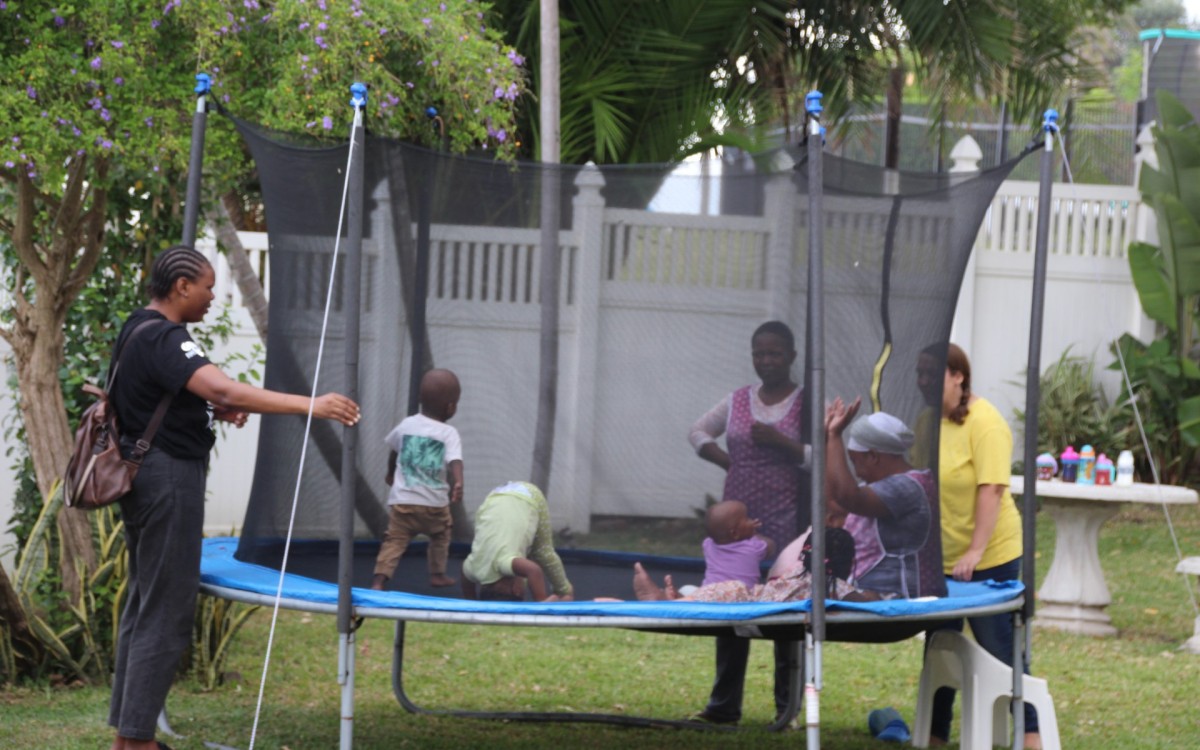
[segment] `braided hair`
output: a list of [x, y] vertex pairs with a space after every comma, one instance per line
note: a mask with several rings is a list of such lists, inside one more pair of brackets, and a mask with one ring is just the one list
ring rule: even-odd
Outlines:
[[[828, 575], [827, 580], [829, 598], [836, 598], [836, 580], [849, 580], [853, 571], [856, 554], [855, 543], [851, 534], [843, 528], [827, 527], [825, 531], [825, 550], [826, 566]], [[813, 570], [812, 547], [812, 537], [811, 533], [802, 548], [802, 562], [804, 569], [811, 574]]]
[[198, 280], [202, 272], [212, 266], [205, 255], [188, 246], [178, 245], [169, 248], [156, 257], [152, 266], [149, 284], [150, 296], [156, 300], [166, 300], [178, 279], [185, 278], [193, 282]]

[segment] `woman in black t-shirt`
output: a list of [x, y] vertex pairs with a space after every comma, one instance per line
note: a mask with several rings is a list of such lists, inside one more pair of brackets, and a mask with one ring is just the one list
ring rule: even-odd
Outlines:
[[207, 461], [214, 439], [212, 422], [219, 419], [241, 427], [249, 413], [307, 414], [353, 426], [360, 417], [358, 404], [333, 392], [314, 398], [265, 390], [229, 378], [209, 360], [187, 331], [186, 324], [202, 321], [213, 299], [214, 271], [205, 256], [191, 248], [178, 245], [163, 252], [153, 263], [150, 281], [151, 303], [131, 314], [123, 326], [114, 351], [121, 353], [111, 395], [122, 430], [122, 450], [128, 452], [143, 433], [163, 395], [171, 394], [169, 406], [130, 492], [120, 502], [129, 558], [127, 600], [120, 621], [109, 722], [117, 731], [112, 750], [155, 750], [164, 746], [154, 740], [157, 717], [163, 708], [180, 657], [190, 643], [199, 578]]

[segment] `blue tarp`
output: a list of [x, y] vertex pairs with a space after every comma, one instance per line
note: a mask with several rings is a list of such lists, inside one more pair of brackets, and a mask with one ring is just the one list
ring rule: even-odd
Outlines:
[[[391, 591], [380, 592], [362, 588], [353, 588], [353, 602], [356, 607], [409, 609], [446, 612], [517, 615], [621, 617], [635, 617], [651, 619], [750, 620], [766, 616], [810, 611], [811, 600], [777, 603], [716, 604], [678, 601], [630, 602], [488, 602], [420, 595]], [[995, 605], [1018, 598], [1025, 588], [1019, 581], [971, 583], [967, 584], [949, 581], [949, 596], [935, 599], [909, 600], [904, 599], [865, 603], [828, 601], [826, 605], [830, 612], [850, 610], [891, 617], [926, 615], [938, 612]], [[279, 574], [277, 570], [236, 560], [233, 556], [239, 542], [235, 537], [205, 539], [201, 568], [202, 583], [274, 597], [279, 587]], [[287, 573], [284, 578], [283, 597], [309, 602], [336, 605], [338, 592], [335, 584]]]

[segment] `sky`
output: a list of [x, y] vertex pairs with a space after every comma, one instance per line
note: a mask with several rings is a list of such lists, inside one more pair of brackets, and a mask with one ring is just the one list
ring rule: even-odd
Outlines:
[[1190, 19], [1194, 22], [1200, 19], [1200, 0], [1184, 0], [1184, 5], [1186, 8]]

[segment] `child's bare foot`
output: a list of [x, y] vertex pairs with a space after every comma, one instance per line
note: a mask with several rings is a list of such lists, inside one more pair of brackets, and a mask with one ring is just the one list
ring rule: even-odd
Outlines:
[[664, 579], [664, 594], [666, 599], [671, 600], [679, 599], [681, 597], [673, 582], [672, 576], [668, 574]]
[[380, 591], [384, 590], [385, 585], [388, 580], [388, 577], [377, 573], [374, 577], [370, 589]]
[[649, 575], [644, 569], [640, 562], [635, 562], [634, 567], [635, 572], [633, 582], [633, 587], [638, 600], [644, 601], [663, 600], [666, 598], [665, 592], [655, 584]]
[[430, 579], [430, 585], [433, 587], [447, 587], [455, 585], [457, 583], [456, 579], [451, 578], [443, 574], [438, 574], [436, 575], [432, 575]]

